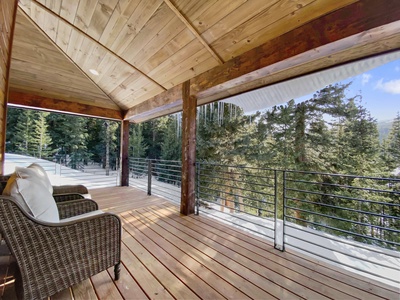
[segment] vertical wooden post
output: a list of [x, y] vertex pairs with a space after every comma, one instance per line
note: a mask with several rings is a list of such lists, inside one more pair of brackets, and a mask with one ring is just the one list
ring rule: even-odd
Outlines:
[[0, 65], [0, 174], [4, 174], [5, 150], [6, 134], [7, 112], [8, 90], [8, 85], [11, 61], [12, 44], [13, 38], [18, 0], [9, 0], [5, 1], [0, 1], [0, 52], [2, 53]]
[[125, 120], [121, 122], [121, 141], [120, 146], [121, 144], [120, 157], [121, 178], [120, 185], [123, 186], [129, 186], [129, 126], [130, 124], [128, 120]]
[[188, 81], [183, 83], [182, 94], [183, 103], [182, 126], [182, 174], [181, 181], [182, 179], [181, 192], [181, 201], [180, 212], [185, 215], [193, 214], [195, 211], [195, 172], [196, 150], [196, 112], [197, 98], [190, 95], [190, 82]]

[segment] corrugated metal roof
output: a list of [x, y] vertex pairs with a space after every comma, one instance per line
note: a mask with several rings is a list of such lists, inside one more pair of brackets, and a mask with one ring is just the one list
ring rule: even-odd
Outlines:
[[242, 107], [245, 113], [247, 113], [268, 108], [278, 104], [284, 103], [290, 100], [311, 94], [329, 85], [364, 73], [372, 69], [400, 58], [400, 51], [396, 51], [388, 54], [377, 56], [325, 70], [286, 81], [268, 86], [249, 92], [224, 99], [222, 102], [231, 103]]

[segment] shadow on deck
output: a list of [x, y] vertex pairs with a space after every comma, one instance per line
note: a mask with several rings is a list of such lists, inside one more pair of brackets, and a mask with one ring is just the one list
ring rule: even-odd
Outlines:
[[[281, 252], [275, 249], [270, 242], [205, 216], [181, 216], [177, 205], [156, 196], [149, 196], [144, 192], [131, 187], [111, 187], [89, 190], [102, 210], [118, 214], [123, 222], [121, 279], [115, 283], [112, 279], [113, 269], [106, 271], [55, 295], [50, 299], [226, 299], [296, 299], [300, 298], [323, 299], [398, 299], [399, 295], [395, 288], [317, 261], [292, 251]], [[3, 286], [5, 299], [15, 298], [13, 291], [13, 283]]]

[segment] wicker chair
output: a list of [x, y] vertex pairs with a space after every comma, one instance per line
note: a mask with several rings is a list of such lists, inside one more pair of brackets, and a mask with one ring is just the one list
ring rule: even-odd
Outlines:
[[[115, 280], [119, 278], [121, 247], [121, 221], [116, 215], [102, 212], [96, 215], [84, 216], [70, 220], [62, 220], [58, 223], [50, 223], [37, 220], [27, 213], [12, 197], [0, 196], [0, 230], [11, 252], [15, 258], [19, 269], [16, 275], [16, 290], [18, 298], [25, 299], [43, 299], [84, 280], [95, 274], [114, 266]], [[57, 203], [60, 219], [95, 210], [98, 205], [91, 199], [82, 199]]]
[[[57, 203], [65, 201], [69, 201], [77, 199], [84, 199], [85, 195], [89, 195], [88, 189], [83, 185], [62, 185], [60, 186], [53, 186], [53, 196], [55, 200]], [[3, 191], [7, 183], [7, 182], [11, 175], [0, 175], [0, 193], [1, 195]]]

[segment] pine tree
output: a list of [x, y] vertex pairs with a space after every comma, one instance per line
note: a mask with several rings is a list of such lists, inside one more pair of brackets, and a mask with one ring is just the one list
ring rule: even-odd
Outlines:
[[395, 118], [390, 132], [388, 138], [384, 142], [385, 156], [384, 160], [386, 165], [390, 172], [399, 167], [400, 167], [400, 114], [398, 111], [396, 118]]
[[49, 126], [53, 129], [50, 133], [53, 143], [57, 151], [57, 156], [62, 159], [65, 163], [73, 168], [77, 168], [89, 158], [89, 154], [87, 150], [87, 141], [88, 137], [87, 118], [61, 114], [51, 114], [49, 117]]
[[51, 156], [52, 150], [50, 146], [52, 141], [48, 131], [47, 116], [50, 114], [47, 112], [40, 112], [40, 111], [35, 114], [38, 117], [34, 120], [33, 129], [33, 135], [32, 142], [33, 146], [37, 148], [37, 155], [39, 158]]
[[145, 158], [145, 154], [148, 147], [144, 140], [143, 131], [143, 124], [131, 124], [130, 128], [129, 151], [129, 156], [135, 158]]
[[34, 156], [37, 152], [33, 142], [34, 138], [33, 137], [33, 133], [32, 128], [34, 123], [35, 115], [35, 111], [22, 109], [19, 113], [17, 123], [15, 127], [15, 135], [14, 140], [15, 146], [15, 150], [17, 153]]
[[166, 160], [181, 160], [181, 153], [182, 138], [180, 132], [180, 128], [177, 127], [180, 125], [179, 118], [181, 118], [180, 113], [176, 115], [168, 117], [166, 125], [163, 136], [163, 140], [161, 143], [161, 159]]

